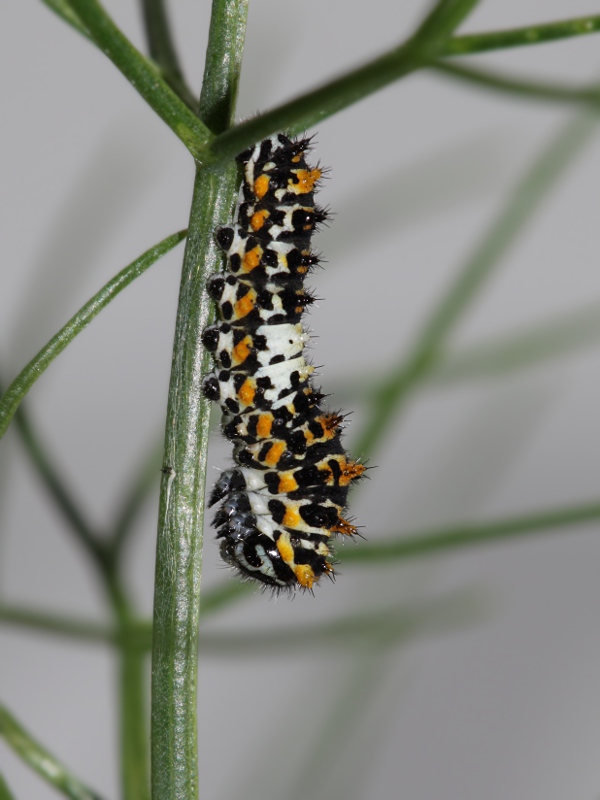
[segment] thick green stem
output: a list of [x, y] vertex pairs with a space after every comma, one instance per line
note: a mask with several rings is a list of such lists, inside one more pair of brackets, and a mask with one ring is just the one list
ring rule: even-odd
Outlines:
[[222, 263], [211, 233], [229, 218], [235, 195], [237, 172], [234, 164], [214, 171], [202, 170], [196, 177], [180, 293], [167, 416], [163, 477], [161, 489], [156, 565], [152, 683], [152, 767], [154, 799], [188, 800], [197, 796], [196, 693], [200, 575], [210, 404], [202, 397], [201, 382], [210, 369], [210, 360], [201, 343], [201, 333], [212, 315], [212, 304], [205, 291], [206, 279]]
[[[222, 258], [213, 238], [215, 228], [231, 218], [237, 187], [237, 168], [233, 162], [217, 168], [198, 170], [195, 182], [179, 299], [167, 416], [163, 477], [161, 489], [157, 546], [152, 665], [152, 797], [156, 800], [193, 800], [198, 796], [196, 707], [197, 703], [197, 669], [200, 574], [210, 407], [201, 392], [202, 379], [210, 369], [210, 359], [201, 342], [202, 331], [211, 318], [214, 309], [205, 288], [208, 276], [222, 265]], [[218, 133], [233, 122], [244, 38], [247, 7], [246, 0], [214, 0], [200, 111], [201, 118]]]

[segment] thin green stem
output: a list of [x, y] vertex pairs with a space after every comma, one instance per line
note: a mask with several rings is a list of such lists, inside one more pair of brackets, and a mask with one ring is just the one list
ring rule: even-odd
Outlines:
[[8, 388], [0, 401], [0, 438], [2, 437], [19, 405], [31, 387], [52, 362], [83, 329], [125, 288], [170, 250], [186, 237], [186, 231], [181, 231], [164, 239], [126, 267], [112, 279], [72, 317], [69, 321], [37, 354], [26, 366]]
[[29, 766], [37, 772], [40, 776], [57, 790], [72, 800], [99, 800], [99, 796], [88, 788], [80, 781], [26, 731], [8, 711], [5, 707], [0, 706], [0, 735], [11, 749]]
[[198, 104], [196, 99], [186, 82], [173, 41], [168, 15], [165, 7], [164, 0], [142, 0], [143, 17], [150, 55], [158, 66], [165, 81], [189, 108], [196, 112]]
[[491, 89], [499, 92], [529, 99], [535, 99], [548, 102], [558, 102], [579, 105], [585, 105], [597, 111], [600, 106], [600, 88], [596, 85], [583, 88], [573, 88], [544, 82], [512, 78], [486, 70], [474, 69], [454, 64], [443, 62], [438, 62], [431, 67], [441, 74], [487, 90]]
[[379, 542], [367, 542], [356, 548], [346, 548], [337, 552], [342, 563], [369, 563], [383, 561], [397, 561], [470, 546], [506, 541], [538, 533], [559, 532], [568, 532], [573, 526], [589, 524], [600, 519], [600, 502], [586, 504], [511, 518], [489, 523], [467, 523], [428, 531], [397, 535], [384, 541], [378, 536]]
[[60, 472], [58, 466], [48, 452], [24, 408], [20, 407], [17, 411], [15, 417], [15, 425], [23, 443], [26, 451], [30, 457], [37, 472], [55, 504], [69, 524], [70, 528], [84, 546], [93, 556], [97, 560], [102, 560], [104, 553], [100, 538], [97, 533], [92, 527]]
[[446, 354], [428, 377], [428, 383], [437, 385], [459, 381], [473, 380], [500, 375], [513, 370], [526, 368], [566, 354], [576, 348], [595, 345], [600, 337], [600, 304], [594, 303], [585, 308], [542, 323], [526, 331], [521, 331], [494, 341]]
[[[119, 635], [115, 628], [89, 621], [85, 621], [57, 615], [49, 614], [47, 612], [7, 605], [0, 605], [0, 623], [11, 626], [28, 629], [43, 633], [85, 641], [108, 644], [119, 644]], [[151, 640], [148, 634], [147, 641]]]
[[15, 797], [10, 790], [9, 787], [2, 774], [0, 772], [0, 800], [15, 800]]
[[97, 0], [69, 0], [70, 4], [87, 29], [96, 44], [121, 72], [156, 113], [171, 129], [184, 144], [196, 160], [201, 160], [207, 144], [212, 136], [211, 132], [166, 83], [159, 73], [155, 65], [147, 59], [139, 52], [114, 23]]
[[[231, 218], [237, 190], [237, 168], [233, 162], [217, 168], [198, 170], [195, 181], [188, 238], [183, 265], [168, 404], [157, 544], [152, 663], [152, 712], [151, 716], [152, 796], [155, 800], [194, 800], [198, 795], [197, 734], [197, 662], [202, 538], [210, 408], [201, 391], [202, 378], [210, 369], [210, 359], [201, 342], [202, 331], [213, 314], [212, 304], [205, 289], [209, 273], [221, 267], [222, 259], [213, 238], [213, 229]], [[247, 8], [246, 0], [214, 0], [200, 110], [201, 118], [219, 132], [233, 122], [243, 47]]]
[[451, 56], [473, 54], [485, 52], [492, 50], [546, 43], [568, 38], [591, 34], [600, 31], [600, 14], [554, 22], [498, 31], [477, 33], [453, 38], [447, 42], [443, 51], [443, 56]]
[[79, 17], [72, 8], [68, 0], [41, 0], [47, 6], [58, 16], [85, 37], [89, 39], [91, 38], [87, 29]]
[[148, 725], [146, 695], [146, 658], [142, 641], [139, 635], [140, 622], [135, 618], [121, 581], [117, 564], [114, 559], [107, 567], [104, 574], [105, 584], [117, 624], [117, 642], [119, 646], [119, 693], [121, 773], [123, 800], [149, 800], [150, 796], [148, 758]]
[[375, 395], [370, 417], [353, 451], [361, 455], [372, 453], [380, 442], [390, 423], [414, 389], [433, 369], [440, 359], [445, 342], [501, 261], [502, 257], [576, 154], [589, 139], [595, 127], [587, 117], [573, 121], [554, 138], [549, 146], [517, 187], [497, 221], [492, 226], [426, 321], [410, 352]]
[[478, 0], [442, 0], [427, 17], [416, 32], [408, 41], [361, 67], [351, 71], [321, 87], [226, 131], [211, 142], [206, 160], [215, 162], [232, 157], [253, 143], [279, 130], [285, 130], [293, 134], [300, 133], [378, 90], [435, 60], [443, 49], [446, 40], [468, 15], [476, 4]]

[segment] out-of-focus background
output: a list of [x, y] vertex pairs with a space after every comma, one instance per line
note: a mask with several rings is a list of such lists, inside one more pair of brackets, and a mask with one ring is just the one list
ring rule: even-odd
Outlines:
[[[600, 344], [590, 340], [560, 356], [487, 377], [460, 375], [449, 357], [582, 310], [593, 328], [595, 302], [600, 316], [600, 230], [598, 219], [600, 132], [576, 105], [545, 103], [482, 90], [429, 71], [407, 78], [323, 123], [317, 132], [314, 157], [332, 169], [319, 197], [336, 215], [314, 241], [328, 263], [310, 278], [320, 300], [310, 315], [311, 355], [333, 404], [353, 411], [346, 439], [350, 451], [372, 415], [366, 391], [398, 365], [417, 337], [426, 316], [516, 198], [517, 188], [558, 136], [572, 152], [536, 204], [448, 341], [449, 361], [414, 393], [370, 460], [377, 467], [353, 498], [352, 510], [370, 542], [469, 521], [501, 519], [600, 500]], [[389, 798], [473, 800], [596, 798], [600, 793], [599, 523], [413, 561], [341, 566], [338, 580], [291, 601], [255, 592], [206, 621], [207, 648], [201, 654], [199, 710], [202, 791], [205, 798]], [[194, 166], [186, 150], [104, 57], [37, 1], [7, 5], [0, 30], [3, 131], [0, 151], [2, 253], [0, 305], [0, 375], [6, 383], [103, 283], [157, 240], [187, 224]], [[182, 248], [177, 249], [126, 290], [50, 367], [26, 400], [31, 420], [96, 527], [107, 527], [133, 479], [162, 438]], [[119, 796], [115, 663], [110, 649], [0, 625], [0, 698], [35, 736], [107, 799]], [[264, 110], [395, 45], [410, 31], [429, 6], [424, 1], [351, 3], [338, 0], [253, 0], [250, 11], [239, 105], [239, 118]], [[14, 430], [2, 441], [0, 475], [0, 586], [2, 602], [103, 622], [108, 619], [102, 591], [93, 569], [45, 492]], [[574, 86], [595, 83], [600, 73], [600, 35], [474, 57], [468, 64]], [[500, 29], [600, 12], [593, 0], [483, 0], [462, 32]], [[157, 489], [141, 514], [127, 552], [132, 591], [144, 615], [151, 615]], [[175, 33], [190, 80], [199, 88], [209, 15], [209, 2], [171, 2]], [[303, 639], [299, 630], [361, 613], [381, 622], [381, 637]], [[57, 796], [0, 743], [0, 767], [17, 797], [47, 800]], [[105, 6], [137, 45], [144, 43], [137, 3], [111, 0]], [[228, 578], [211, 531], [206, 538], [203, 585], [210, 589]], [[209, 457], [215, 472], [230, 463], [229, 449], [217, 433]], [[291, 637], [290, 647], [260, 646], [258, 636], [284, 629]], [[240, 633], [256, 635], [255, 649], [234, 636]]]

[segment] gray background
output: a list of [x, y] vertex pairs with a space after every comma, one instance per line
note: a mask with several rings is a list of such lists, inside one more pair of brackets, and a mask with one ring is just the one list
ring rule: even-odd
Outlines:
[[[367, 648], [247, 658], [207, 653], [200, 665], [200, 741], [203, 797], [321, 797], [479, 800], [597, 798], [600, 793], [600, 600], [598, 524], [546, 536], [421, 561], [367, 569], [347, 566], [335, 585], [318, 587], [317, 597], [271, 600], [260, 592], [211, 620], [207, 632], [264, 630], [334, 618], [353, 611], [397, 606], [431, 613], [433, 625], [378, 657]], [[313, 361], [323, 367], [323, 386], [353, 413], [348, 445], [366, 417], [359, 398], [346, 390], [395, 365], [414, 339], [421, 320], [500, 212], [521, 175], [576, 110], [482, 93], [433, 74], [418, 74], [379, 93], [319, 126], [315, 157], [332, 170], [320, 197], [337, 215], [315, 242], [329, 263], [310, 280], [321, 300], [311, 315]], [[147, 247], [187, 223], [193, 166], [185, 150], [104, 57], [39, 3], [22, 1], [4, 7], [0, 38], [2, 93], [0, 363], [3, 376], [12, 376], [89, 296]], [[369, 540], [456, 521], [495, 518], [593, 500], [600, 495], [600, 351], [591, 349], [498, 379], [428, 389], [416, 396], [373, 460], [378, 467], [352, 506]], [[31, 392], [29, 409], [77, 495], [98, 525], [106, 525], [139, 464], [160, 437], [163, 426], [181, 253], [180, 248], [128, 289], [51, 367]], [[458, 349], [600, 299], [598, 196], [599, 140], [592, 138], [509, 252], [452, 339]], [[38, 738], [106, 797], [117, 797], [113, 659], [108, 651], [4, 628], [0, 630], [0, 697]], [[423, 1], [351, 3], [337, 0], [255, 0], [251, 5], [239, 109], [242, 118], [296, 94], [400, 41], [428, 6]], [[101, 586], [43, 491], [13, 431], [2, 443], [0, 571], [2, 597], [15, 603], [105, 620]], [[599, 35], [574, 41], [492, 54], [471, 63], [578, 85], [594, 80], [600, 66]], [[575, 0], [483, 0], [464, 31], [501, 28], [600, 12], [599, 3]], [[156, 505], [155, 496], [140, 521], [128, 555], [132, 584], [144, 613], [151, 611]], [[209, 3], [173, 1], [177, 38], [195, 87], [201, 76]], [[0, 745], [1, 768], [19, 799], [56, 796]], [[137, 45], [142, 39], [136, 3], [113, 0], [105, 5]], [[206, 588], [224, 579], [212, 533], [205, 547]], [[210, 461], [215, 468], [228, 464], [228, 449], [215, 432]]]

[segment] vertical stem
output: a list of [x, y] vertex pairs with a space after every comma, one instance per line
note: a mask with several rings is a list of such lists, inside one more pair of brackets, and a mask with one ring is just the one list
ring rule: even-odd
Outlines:
[[117, 621], [119, 637], [119, 682], [120, 737], [122, 800], [149, 800], [148, 737], [148, 726], [146, 700], [146, 657], [134, 627], [135, 619], [130, 603], [121, 584], [116, 560], [109, 556], [105, 562], [104, 575], [106, 589]]
[[[157, 547], [152, 666], [152, 797], [156, 800], [192, 800], [198, 796], [196, 712], [199, 602], [204, 499], [210, 406], [201, 393], [202, 378], [210, 369], [209, 358], [201, 343], [201, 333], [212, 315], [212, 305], [205, 290], [207, 276], [221, 265], [221, 256], [213, 240], [214, 227], [230, 219], [237, 187], [237, 170], [234, 163], [197, 171], [194, 187], [187, 244], [183, 264], [168, 403], [163, 477], [161, 491]], [[214, 0], [200, 110], [201, 118], [217, 133], [233, 122], [245, 29], [247, 0]]]

